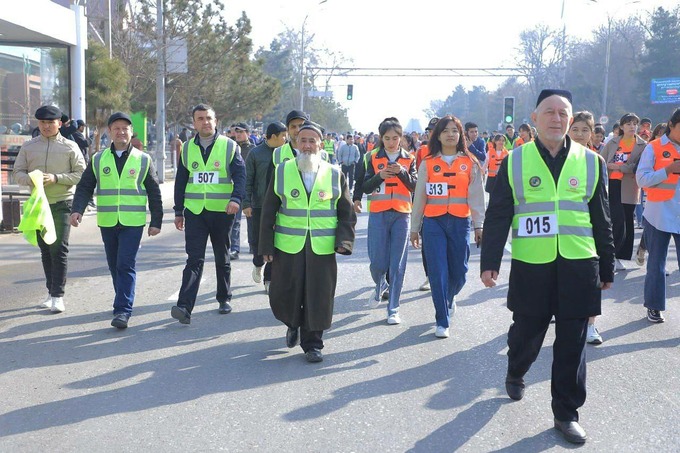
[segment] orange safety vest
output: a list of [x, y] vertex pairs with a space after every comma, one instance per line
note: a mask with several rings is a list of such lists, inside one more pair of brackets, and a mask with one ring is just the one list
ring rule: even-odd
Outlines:
[[[647, 195], [647, 201], [661, 202], [670, 200], [673, 198], [680, 176], [679, 174], [670, 174], [664, 181], [652, 187], [645, 188]], [[670, 141], [666, 144], [662, 144], [660, 139], [656, 139], [650, 143], [654, 152], [655, 158], [654, 171], [662, 169], [680, 158], [680, 154], [675, 147]]]
[[[368, 196], [370, 203], [369, 212], [381, 212], [389, 210], [393, 210], [404, 213], [410, 213], [412, 210], [412, 198], [411, 193], [398, 177], [394, 176], [383, 181], [381, 185]], [[373, 168], [376, 175], [388, 165], [389, 161], [388, 157], [378, 157], [375, 153], [371, 158]], [[413, 157], [409, 155], [407, 158], [399, 157], [396, 162], [408, 169], [413, 161]]]
[[487, 155], [488, 165], [488, 170], [487, 175], [490, 179], [496, 177], [499, 168], [503, 160], [509, 153], [504, 147], [501, 152], [500, 156], [498, 156], [495, 150], [490, 150]]
[[417, 168], [420, 168], [420, 165], [423, 160], [429, 155], [429, 148], [427, 144], [422, 144], [424, 145], [421, 145], [416, 154], [416, 164]]
[[[621, 141], [614, 156], [613, 164], [622, 165], [627, 162], [628, 159], [632, 150], [635, 145], [635, 141], [632, 142], [631, 145], [624, 148], [622, 141]], [[623, 180], [623, 173], [619, 171], [612, 171], [609, 176], [609, 179], [619, 180]]]
[[473, 162], [467, 155], [458, 155], [451, 165], [442, 159], [440, 155], [426, 158], [427, 171], [428, 177], [426, 187], [426, 202], [424, 213], [425, 217], [437, 217], [448, 213], [454, 216], [464, 218], [470, 216], [470, 208], [468, 202], [468, 190]]

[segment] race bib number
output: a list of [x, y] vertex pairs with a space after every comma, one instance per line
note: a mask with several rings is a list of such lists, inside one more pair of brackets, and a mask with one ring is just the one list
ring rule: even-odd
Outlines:
[[435, 183], [426, 183], [426, 194], [429, 196], [443, 196], [448, 194], [448, 187], [447, 183], [443, 182], [439, 182]]
[[375, 189], [375, 193], [378, 194], [385, 193], [385, 183], [383, 182], [379, 187]]
[[519, 220], [519, 225], [518, 236], [523, 237], [534, 237], [552, 235], [557, 234], [557, 219], [556, 214], [548, 214], [550, 215], [529, 216], [521, 217]]
[[616, 153], [614, 156], [613, 163], [622, 163], [622, 164], [627, 162], [629, 155], [630, 154], [624, 153]]
[[219, 180], [219, 172], [215, 171], [211, 172], [193, 172], [193, 184], [217, 184]]

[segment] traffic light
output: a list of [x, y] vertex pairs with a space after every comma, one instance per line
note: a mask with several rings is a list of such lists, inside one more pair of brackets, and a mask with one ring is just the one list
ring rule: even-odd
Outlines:
[[514, 121], [514, 109], [515, 97], [504, 97], [504, 122], [507, 124], [512, 124]]
[[347, 100], [352, 100], [353, 98], [353, 86], [352, 84], [348, 84], [347, 87], [347, 97], [346, 95]]

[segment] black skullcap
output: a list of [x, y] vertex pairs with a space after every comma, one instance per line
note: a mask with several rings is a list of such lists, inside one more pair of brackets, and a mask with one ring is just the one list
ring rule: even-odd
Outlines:
[[310, 120], [309, 119], [309, 117], [305, 112], [298, 110], [292, 110], [287, 116], [286, 121], [286, 125], [288, 125], [292, 120], [297, 119], [302, 119], [306, 121]]
[[324, 137], [322, 127], [317, 124], [313, 122], [309, 121], [305, 121], [301, 127], [300, 126], [299, 131], [306, 130], [312, 130], [318, 134], [322, 141]]
[[572, 105], [572, 96], [571, 92], [567, 90], [555, 89], [545, 89], [541, 91], [541, 92], [536, 103], [536, 108], [545, 98], [555, 95], [560, 96], [566, 98]]
[[86, 124], [84, 120], [80, 119], [76, 121], [76, 123], [78, 127], [85, 126], [86, 126]]
[[128, 122], [130, 124], [132, 124], [130, 117], [126, 114], [122, 112], [115, 112], [109, 117], [108, 122], [108, 126], [111, 126], [112, 123], [118, 120], [124, 120]]
[[272, 135], [279, 134], [288, 130], [287, 129], [286, 127], [283, 123], [279, 122], [273, 122], [267, 126], [265, 137], [269, 139]]
[[36, 110], [35, 118], [39, 120], [54, 120], [61, 119], [62, 113], [60, 109], [55, 106], [49, 105], [45, 105], [47, 106], [42, 106]]

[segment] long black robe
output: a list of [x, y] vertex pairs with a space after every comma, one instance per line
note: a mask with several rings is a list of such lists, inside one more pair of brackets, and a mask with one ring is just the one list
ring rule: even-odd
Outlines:
[[[304, 249], [296, 254], [286, 253], [274, 247], [274, 228], [281, 201], [274, 191], [274, 178], [271, 178], [262, 207], [258, 254], [263, 255], [273, 255], [272, 270], [272, 278], [269, 290], [269, 301], [274, 316], [289, 327], [296, 328], [301, 326], [310, 331], [320, 331], [328, 329], [331, 325], [337, 276], [337, 266], [335, 254], [325, 255], [317, 255], [312, 251], [310, 239], [308, 234]], [[356, 217], [344, 174], [340, 174], [341, 196], [337, 204], [337, 214], [338, 222], [335, 238], [335, 247], [337, 254], [339, 246], [346, 250], [341, 254], [351, 255], [355, 236]]]

